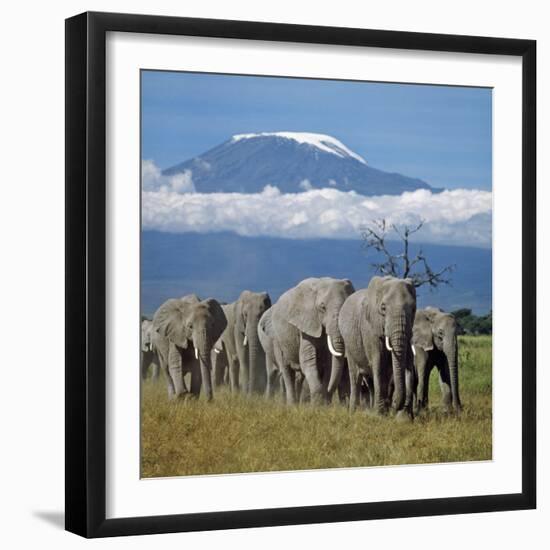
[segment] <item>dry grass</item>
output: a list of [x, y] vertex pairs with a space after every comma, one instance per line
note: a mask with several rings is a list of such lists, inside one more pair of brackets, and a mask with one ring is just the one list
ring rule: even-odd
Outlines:
[[165, 386], [162, 380], [157, 384], [147, 382], [143, 385], [142, 406], [142, 477], [149, 477], [329, 468], [481, 460], [492, 459], [492, 430], [491, 337], [461, 337], [460, 347], [461, 368], [460, 379], [464, 412], [459, 418], [442, 414], [439, 409], [440, 399], [437, 375], [434, 371], [430, 381], [430, 410], [427, 415], [417, 418], [413, 424], [398, 424], [391, 418], [375, 418], [361, 411], [351, 415], [338, 403], [325, 408], [306, 405], [289, 408], [279, 401], [266, 401], [261, 398], [234, 397], [225, 391], [218, 392], [213, 403], [208, 404], [202, 400], [167, 402]]

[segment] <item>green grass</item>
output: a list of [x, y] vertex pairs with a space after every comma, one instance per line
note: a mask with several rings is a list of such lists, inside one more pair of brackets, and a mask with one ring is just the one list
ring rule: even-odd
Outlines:
[[438, 377], [435, 369], [430, 380], [430, 410], [411, 424], [396, 423], [391, 417], [381, 418], [373, 417], [362, 411], [350, 415], [345, 407], [338, 404], [325, 407], [306, 405], [288, 407], [279, 400], [267, 401], [260, 397], [250, 398], [234, 396], [223, 390], [217, 391], [214, 402], [208, 404], [203, 399], [168, 402], [164, 381], [143, 383], [142, 402], [142, 477], [150, 477], [348, 467], [482, 460], [492, 459], [492, 361], [490, 336], [460, 336], [460, 379], [463, 413], [459, 418], [441, 413]]

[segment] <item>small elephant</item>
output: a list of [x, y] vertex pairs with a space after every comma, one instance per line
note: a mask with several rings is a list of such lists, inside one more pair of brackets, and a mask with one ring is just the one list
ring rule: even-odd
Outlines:
[[152, 341], [152, 320], [144, 319], [141, 324], [141, 372], [143, 381], [147, 378], [148, 370], [152, 365], [152, 374], [151, 379], [155, 381], [158, 380], [160, 367], [157, 352], [153, 350]]
[[266, 386], [266, 358], [258, 336], [258, 325], [261, 317], [271, 306], [271, 300], [267, 292], [257, 293], [246, 290], [241, 293], [239, 298], [234, 305], [235, 325], [234, 330], [235, 346], [239, 362], [239, 386], [242, 392], [250, 394], [255, 393], [264, 393]]
[[344, 341], [349, 370], [350, 384], [350, 410], [353, 412], [359, 401], [363, 383], [367, 389], [372, 379], [373, 404], [376, 414], [385, 414], [389, 405], [389, 387], [392, 376], [394, 385], [393, 404], [399, 418], [412, 419], [412, 404], [414, 384], [411, 346], [412, 330], [416, 308], [416, 293], [412, 280], [385, 276], [372, 278], [367, 288], [357, 291], [348, 298], [340, 310], [338, 325]]
[[214, 382], [215, 386], [225, 383], [227, 371], [231, 393], [236, 393], [239, 389], [239, 361], [235, 339], [235, 311], [236, 303], [221, 305], [227, 320], [227, 326], [213, 348], [213, 366]]
[[184, 374], [191, 371], [191, 394], [198, 397], [203, 383], [206, 399], [211, 400], [213, 396], [211, 377], [211, 355], [213, 346], [227, 326], [227, 319], [220, 304], [212, 298], [201, 301], [196, 295], [192, 294], [179, 299], [171, 299], [162, 304], [153, 317], [153, 347], [157, 350], [161, 367], [167, 378], [169, 398], [178, 397], [188, 393], [184, 379]]
[[459, 329], [454, 316], [437, 308], [429, 307], [417, 311], [414, 323], [412, 343], [415, 355], [414, 360], [418, 377], [418, 411], [427, 408], [428, 404], [429, 376], [434, 366], [438, 369], [442, 399], [442, 405], [445, 410], [453, 409], [458, 414], [462, 408], [459, 394], [458, 359], [458, 347], [457, 336]]
[[300, 372], [305, 376], [312, 402], [317, 403], [327, 402], [338, 385], [344, 366], [344, 343], [338, 325], [338, 314], [345, 301], [354, 291], [351, 281], [326, 277], [306, 279], [284, 293], [273, 307], [272, 320], [276, 345], [277, 363], [284, 379], [287, 403], [292, 404], [296, 403], [296, 391], [295, 384], [296, 372]]
[[272, 318], [273, 309], [269, 308], [262, 316], [258, 325], [258, 336], [266, 357], [266, 398], [273, 398], [281, 379], [281, 373], [278, 365], [277, 356], [280, 356], [280, 351], [275, 352], [275, 347], [276, 343], [274, 337]]

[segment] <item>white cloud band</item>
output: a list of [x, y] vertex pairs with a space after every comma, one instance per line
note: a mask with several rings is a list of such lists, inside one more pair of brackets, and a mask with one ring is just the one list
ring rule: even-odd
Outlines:
[[344, 192], [331, 188], [294, 193], [282, 194], [276, 187], [266, 186], [263, 192], [254, 194], [222, 193], [193, 193], [191, 175], [189, 174], [190, 185], [177, 188], [172, 181], [159, 183], [158, 177], [154, 186], [144, 184], [142, 207], [142, 228], [170, 232], [195, 232], [204, 233], [232, 231], [243, 236], [271, 236], [296, 239], [309, 238], [357, 238], [361, 227], [373, 220], [384, 218], [391, 223], [412, 225], [423, 219], [426, 223], [416, 237], [416, 241], [485, 247], [491, 247], [492, 194], [486, 191], [458, 189], [435, 193], [425, 190], [404, 193], [398, 196], [384, 196], [366, 197], [353, 192]]
[[142, 190], [146, 191], [168, 193], [166, 192], [183, 193], [191, 193], [196, 191], [192, 180], [192, 174], [190, 170], [170, 176], [164, 176], [154, 162], [150, 160], [142, 160]]

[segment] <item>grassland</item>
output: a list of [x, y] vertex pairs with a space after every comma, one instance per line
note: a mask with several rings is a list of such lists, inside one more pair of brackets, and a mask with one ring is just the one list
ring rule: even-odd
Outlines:
[[337, 404], [325, 407], [306, 405], [287, 407], [280, 400], [266, 401], [262, 397], [248, 398], [231, 396], [227, 391], [218, 391], [212, 404], [201, 399], [173, 402], [167, 400], [164, 382], [144, 382], [142, 393], [142, 477], [166, 477], [170, 476], [368, 466], [482, 460], [492, 459], [492, 339], [487, 336], [462, 336], [459, 343], [461, 396], [463, 404], [463, 413], [459, 418], [443, 414], [440, 410], [440, 397], [437, 373], [433, 371], [430, 382], [430, 409], [426, 415], [416, 418], [413, 424], [396, 423], [392, 418], [373, 417], [362, 411], [350, 415], [344, 406]]

